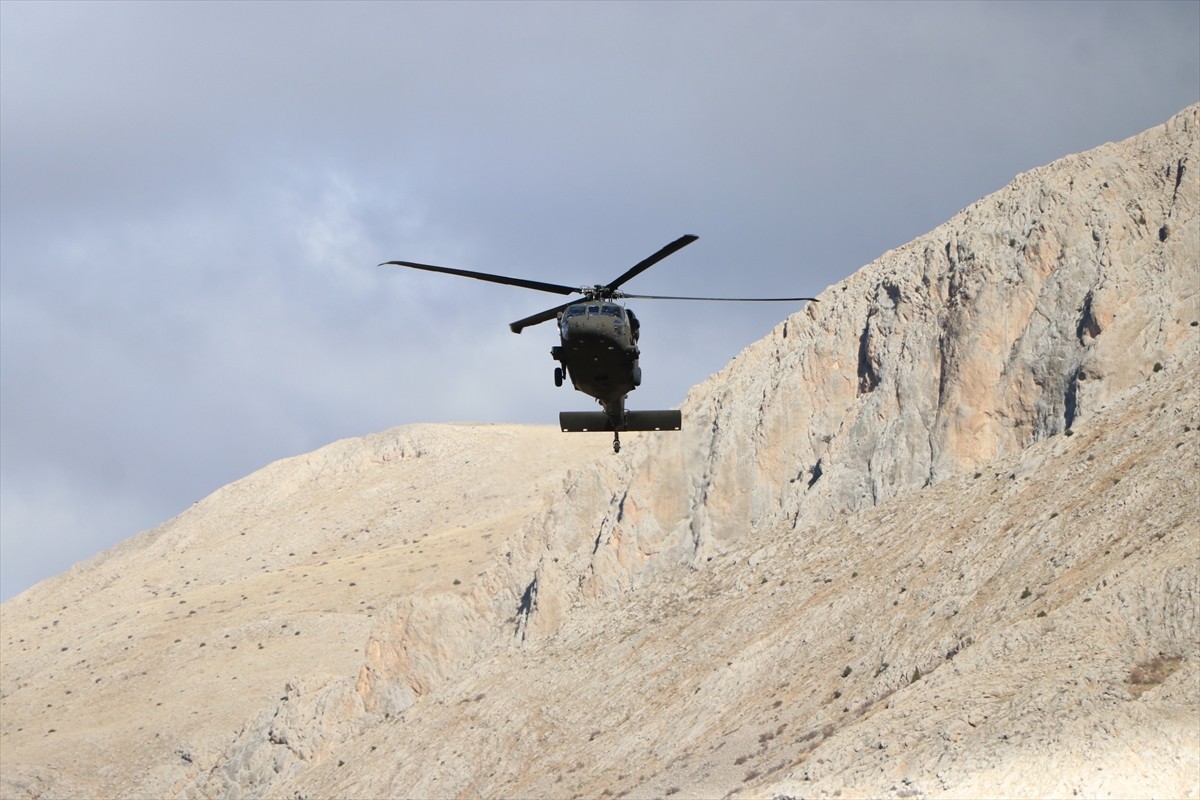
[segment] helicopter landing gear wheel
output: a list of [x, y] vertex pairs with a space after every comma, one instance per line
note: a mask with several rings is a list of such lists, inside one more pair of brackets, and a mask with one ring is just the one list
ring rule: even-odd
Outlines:
[[564, 377], [564, 373], [562, 367], [556, 367], [554, 371], [554, 380], [556, 387], [560, 387], [563, 385]]
[[621, 448], [619, 437], [619, 433], [615, 432], [614, 431], [613, 450], [614, 453], [619, 453]]

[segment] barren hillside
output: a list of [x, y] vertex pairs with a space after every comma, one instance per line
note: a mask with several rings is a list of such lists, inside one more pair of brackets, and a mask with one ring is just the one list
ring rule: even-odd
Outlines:
[[605, 441], [539, 428], [446, 425], [401, 428], [278, 463], [221, 490], [175, 519], [3, 604], [0, 787], [4, 797], [433, 797], [1200, 796], [1200, 169], [1200, 105], [1145, 133], [1032, 171], [832, 288], [688, 395], [683, 433], [635, 438], [615, 457]]

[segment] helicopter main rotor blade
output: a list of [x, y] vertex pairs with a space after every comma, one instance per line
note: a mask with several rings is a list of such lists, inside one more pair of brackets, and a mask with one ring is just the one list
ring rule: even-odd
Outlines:
[[709, 301], [742, 302], [794, 302], [803, 301], [818, 302], [817, 298], [807, 297], [770, 297], [766, 298], [732, 297], [710, 297], [676, 296], [647, 295], [637, 294], [617, 293], [614, 297], [634, 299], [672, 300]]
[[572, 305], [581, 302], [585, 302], [585, 298], [579, 298], [523, 319], [509, 324], [511, 330], [515, 333], [520, 334], [524, 328], [545, 322], [556, 317], [558, 313]]
[[382, 263], [378, 266], [392, 265], [403, 266], [416, 269], [462, 276], [495, 283], [514, 286], [563, 295], [579, 293], [579, 287], [571, 287], [562, 285], [484, 273], [405, 261], [391, 261]]
[[664, 247], [652, 255], [635, 265], [620, 276], [608, 284], [603, 288], [613, 290], [650, 267], [698, 239], [698, 236], [688, 234], [683, 236]]

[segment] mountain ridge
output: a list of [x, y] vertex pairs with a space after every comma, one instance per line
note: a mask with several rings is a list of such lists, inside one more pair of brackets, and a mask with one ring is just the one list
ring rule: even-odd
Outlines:
[[[686, 397], [684, 432], [631, 439], [619, 458], [599, 457], [553, 429], [415, 426], [339, 443], [271, 466], [208, 497], [180, 517], [4, 604], [3, 796], [445, 796], [454, 795], [913, 796], [1064, 793], [1199, 795], [1200, 736], [1179, 717], [1197, 710], [1198, 568], [1195, 547], [1200, 257], [1197, 105], [1149, 132], [1035, 169], [823, 293]], [[1081, 742], [1118, 760], [1108, 776], [1095, 759], [1066, 757]], [[1150, 772], [1139, 745], [1170, 769]]]

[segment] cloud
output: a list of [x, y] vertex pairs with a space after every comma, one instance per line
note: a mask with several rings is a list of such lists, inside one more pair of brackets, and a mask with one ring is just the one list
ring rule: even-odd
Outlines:
[[[591, 408], [591, 400], [551, 384], [553, 329], [543, 326], [513, 337], [506, 323], [555, 304], [560, 297], [375, 265], [403, 258], [571, 284], [606, 282], [684, 232], [702, 239], [636, 279], [629, 291], [671, 294], [812, 294], [943, 221], [1022, 171], [1160, 123], [1200, 94], [1200, 5], [1183, 3], [1027, 4], [189, 3], [27, 3], [8, 0], [0, 5], [0, 463], [4, 511], [2, 598], [99, 548], [164, 520], [214, 489], [266, 463], [341, 438], [408, 422], [482, 420], [553, 423], [557, 410]], [[630, 400], [637, 408], [669, 406], [793, 309], [642, 303], [644, 385]], [[50, 534], [64, 558], [51, 567], [38, 549]]]

